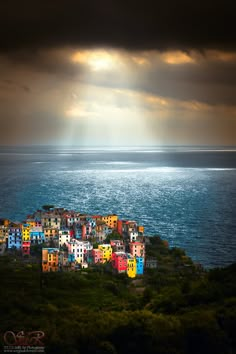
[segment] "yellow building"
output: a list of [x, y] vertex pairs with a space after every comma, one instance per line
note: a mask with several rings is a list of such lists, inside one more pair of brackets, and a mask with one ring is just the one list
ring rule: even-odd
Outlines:
[[4, 226], [5, 225], [0, 225], [0, 243], [5, 243], [8, 236], [8, 227]]
[[43, 272], [58, 271], [59, 255], [59, 249], [55, 248], [43, 248], [42, 251], [42, 270]]
[[127, 273], [128, 277], [134, 278], [135, 276], [136, 278], [136, 258], [131, 256], [129, 253], [127, 256], [128, 257], [127, 260]]
[[60, 229], [61, 223], [61, 218], [56, 215], [52, 214], [45, 214], [41, 219], [42, 226], [45, 228], [55, 228]]
[[22, 227], [22, 241], [30, 241], [30, 228], [29, 224], [24, 224]]
[[106, 224], [107, 225], [112, 228], [115, 229], [117, 228], [118, 216], [115, 214], [108, 214], [110, 215], [102, 216], [102, 222], [103, 220]]
[[100, 244], [102, 245], [98, 245], [98, 249], [102, 251], [102, 262], [104, 263], [110, 261], [112, 257], [112, 248], [110, 244]]

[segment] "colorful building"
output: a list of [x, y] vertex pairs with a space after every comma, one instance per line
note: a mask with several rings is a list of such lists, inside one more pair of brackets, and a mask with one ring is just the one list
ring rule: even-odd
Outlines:
[[143, 236], [144, 234], [144, 226], [140, 225], [137, 227], [137, 231], [139, 236]]
[[60, 251], [58, 255], [58, 259], [59, 267], [62, 268], [68, 265], [68, 253], [63, 251]]
[[27, 218], [25, 222], [25, 224], [27, 224], [31, 227], [29, 228], [40, 227], [41, 225], [41, 221], [37, 219], [35, 219]]
[[30, 255], [30, 248], [31, 244], [30, 240], [26, 241], [22, 241], [22, 253], [23, 257], [25, 255]]
[[103, 263], [110, 261], [112, 257], [112, 249], [110, 244], [100, 244], [102, 245], [98, 245], [98, 250], [99, 248], [102, 252], [102, 259]]
[[92, 246], [89, 241], [81, 241], [74, 239], [73, 239], [67, 243], [68, 251], [69, 254], [73, 254], [74, 256], [75, 262], [82, 264], [86, 262], [87, 262], [93, 247]]
[[10, 220], [8, 219], [2, 219], [1, 217], [0, 222], [0, 226], [3, 226], [8, 227], [10, 223]]
[[128, 234], [130, 242], [135, 242], [136, 241], [138, 236], [138, 232], [134, 231], [130, 231], [129, 233], [128, 231]]
[[43, 228], [45, 237], [45, 241], [48, 242], [52, 240], [57, 239], [58, 237], [59, 230], [56, 228]]
[[8, 236], [8, 249], [16, 248], [17, 249], [21, 249], [22, 243], [22, 230], [21, 225], [17, 225], [19, 226], [10, 227], [9, 229]]
[[0, 244], [5, 243], [6, 243], [6, 241], [8, 237], [8, 230], [9, 230], [7, 226], [1, 225], [0, 226]]
[[97, 238], [98, 242], [102, 242], [106, 239], [107, 235], [111, 234], [113, 230], [113, 229], [108, 226], [105, 221], [100, 221], [99, 219], [96, 224], [96, 240]]
[[136, 274], [139, 275], [143, 275], [144, 271], [144, 258], [142, 257], [136, 257]]
[[42, 225], [45, 228], [53, 228], [60, 229], [61, 225], [61, 217], [60, 217], [57, 215], [52, 214], [48, 213], [44, 213], [44, 214], [41, 219]]
[[58, 271], [59, 261], [59, 249], [57, 248], [43, 248], [42, 251], [42, 271], [45, 272]]
[[0, 255], [4, 254], [5, 250], [6, 250], [6, 246], [8, 238], [8, 227], [9, 221], [8, 219], [6, 224], [5, 221], [7, 219], [3, 219], [1, 220], [0, 221]]
[[103, 263], [103, 254], [102, 250], [101, 250], [97, 248], [98, 249], [93, 249], [92, 252], [92, 260], [94, 264]]
[[110, 240], [110, 242], [113, 252], [125, 252], [125, 246], [123, 240]]
[[122, 273], [127, 272], [127, 257], [126, 253], [122, 252], [114, 252], [112, 255], [112, 265], [113, 269], [115, 269], [118, 273]]
[[75, 262], [75, 255], [73, 253], [69, 253], [68, 256], [68, 262], [71, 263]]
[[131, 220], [123, 222], [123, 230], [128, 236], [129, 234], [129, 233], [133, 232], [137, 232], [137, 223], [136, 221], [132, 221]]
[[144, 257], [145, 255], [145, 247], [144, 243], [138, 242], [130, 242], [129, 245], [130, 250], [130, 254], [135, 257], [137, 256], [138, 257]]
[[[30, 255], [30, 245], [53, 241], [48, 248], [42, 248], [42, 265], [43, 271], [57, 271], [60, 265], [60, 269], [70, 266], [70, 270], [86, 267], [88, 267], [90, 262], [96, 263], [102, 263], [111, 262], [113, 268], [119, 273], [126, 272], [129, 277], [133, 278], [137, 275], [143, 274], [145, 258], [145, 247], [144, 226], [138, 226], [135, 221], [126, 221], [118, 220], [117, 214], [110, 214], [105, 216], [97, 215], [93, 216], [86, 214], [84, 215], [74, 211], [69, 211], [62, 208], [58, 208], [47, 212], [39, 210], [33, 214], [27, 216], [25, 224], [11, 223], [8, 220], [0, 219], [0, 254], [5, 250], [1, 245], [8, 245], [9, 250], [10, 248], [22, 249], [23, 255]], [[110, 240], [110, 244], [101, 244], [114, 229], [125, 239], [125, 244], [123, 239]], [[88, 240], [90, 239], [94, 242], [100, 242], [96, 250]], [[65, 244], [69, 251], [64, 249], [62, 255], [58, 249]], [[154, 266], [154, 261], [152, 265], [147, 262], [147, 266]], [[128, 247], [130, 253], [125, 253]], [[129, 245], [126, 243], [129, 240]]]
[[105, 222], [107, 226], [108, 226], [113, 229], [117, 229], [118, 216], [115, 214], [110, 214], [105, 216], [104, 217], [103, 215], [101, 220]]
[[123, 221], [122, 220], [118, 220], [117, 223], [117, 231], [122, 237], [123, 235]]
[[42, 226], [37, 226], [35, 227], [31, 227], [30, 230], [30, 236], [31, 244], [41, 244], [45, 242], [45, 237], [44, 233], [42, 229]]
[[70, 227], [69, 228], [75, 225], [80, 225], [81, 220], [80, 219], [80, 213], [66, 213], [68, 214], [64, 215], [63, 219], [65, 219], [65, 223], [66, 227]]
[[70, 230], [59, 230], [59, 247], [63, 246], [63, 245], [68, 243], [70, 241], [71, 237], [71, 235]]
[[132, 254], [127, 254], [127, 273], [128, 277], [134, 278], [136, 275], [137, 268], [136, 263], [136, 258], [131, 255]]
[[84, 223], [81, 228], [82, 228], [81, 234], [82, 240], [86, 240], [86, 226]]
[[23, 224], [22, 229], [22, 241], [30, 241], [30, 225], [28, 224]]

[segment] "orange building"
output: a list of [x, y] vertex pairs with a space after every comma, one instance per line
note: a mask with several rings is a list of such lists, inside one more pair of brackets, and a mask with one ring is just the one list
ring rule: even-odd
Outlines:
[[115, 214], [108, 214], [110, 215], [102, 216], [102, 221], [104, 221], [109, 227], [113, 229], [117, 229], [118, 216]]
[[57, 248], [43, 248], [42, 251], [42, 271], [45, 272], [58, 271], [59, 257], [59, 249]]
[[59, 231], [57, 228], [46, 228], [42, 229], [44, 230], [45, 239], [47, 242], [54, 239], [58, 237]]
[[8, 219], [0, 219], [0, 225], [5, 226], [3, 227], [8, 227], [10, 223], [10, 220]]
[[143, 235], [144, 233], [144, 226], [141, 226], [141, 225], [137, 227], [137, 230], [139, 235]]

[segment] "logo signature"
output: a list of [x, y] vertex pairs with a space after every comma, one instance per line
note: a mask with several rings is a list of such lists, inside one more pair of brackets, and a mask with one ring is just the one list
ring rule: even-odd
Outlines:
[[12, 350], [11, 352], [15, 352], [19, 353], [24, 352], [44, 352], [44, 345], [43, 340], [46, 334], [42, 331], [35, 331], [27, 332], [21, 331], [14, 333], [16, 332], [10, 331], [6, 331], [3, 336], [4, 344], [5, 344], [4, 348], [4, 352], [8, 352]]

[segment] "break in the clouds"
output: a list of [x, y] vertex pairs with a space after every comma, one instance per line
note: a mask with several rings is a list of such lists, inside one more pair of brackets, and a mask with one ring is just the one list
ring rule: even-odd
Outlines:
[[63, 144], [108, 145], [191, 144], [236, 145], [236, 61], [235, 34], [233, 20], [234, 13], [231, 2], [205, 1], [191, 2], [183, 1], [173, 2], [135, 1], [122, 2], [103, 0], [98, 2], [84, 1], [15, 1], [11, 0], [0, 4], [0, 26], [1, 30], [0, 49], [0, 144]]

